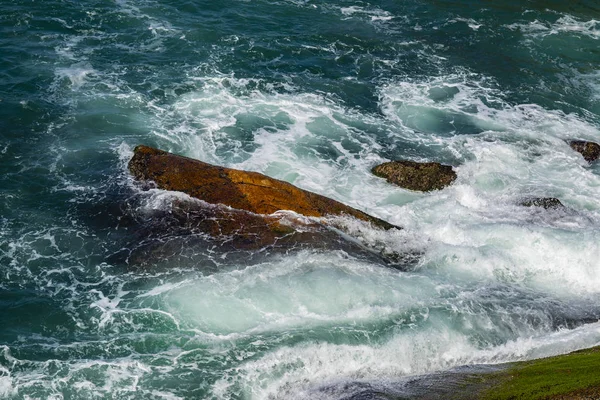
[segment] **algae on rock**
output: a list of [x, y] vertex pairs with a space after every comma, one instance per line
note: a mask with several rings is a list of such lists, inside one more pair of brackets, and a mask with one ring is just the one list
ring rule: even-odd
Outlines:
[[454, 182], [457, 176], [452, 167], [433, 162], [425, 163], [421, 163], [410, 161], [392, 161], [384, 163], [373, 168], [372, 171], [376, 176], [384, 178], [389, 182], [410, 190], [426, 192], [436, 190], [440, 190]]

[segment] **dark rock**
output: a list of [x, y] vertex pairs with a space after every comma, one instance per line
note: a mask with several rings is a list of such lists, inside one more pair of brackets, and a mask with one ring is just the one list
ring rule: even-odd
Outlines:
[[[508, 369], [510, 365], [475, 365], [458, 367], [448, 370], [426, 374], [368, 381], [345, 381], [340, 383], [336, 382], [314, 388], [315, 398], [323, 397], [344, 400], [409, 400], [413, 399], [428, 400], [453, 399], [453, 400], [480, 399], [479, 393], [491, 387], [497, 380], [492, 380], [496, 374]], [[489, 383], [485, 378], [490, 378]]]
[[[255, 214], [269, 215], [281, 210], [290, 210], [303, 215], [313, 217], [324, 217], [330, 215], [348, 215], [367, 222], [384, 229], [398, 228], [393, 225], [329, 198], [298, 188], [289, 183], [271, 178], [259, 173], [232, 169], [213, 165], [146, 146], [140, 145], [135, 148], [134, 155], [129, 163], [129, 169], [135, 178], [142, 181], [152, 181], [161, 189], [183, 192], [193, 197], [212, 204], [221, 204]], [[263, 218], [269, 229], [279, 229], [279, 223]], [[289, 228], [283, 227], [284, 232]]]
[[600, 145], [596, 143], [587, 141], [575, 140], [570, 142], [569, 143], [570, 147], [574, 150], [578, 152], [583, 155], [584, 159], [590, 163], [597, 160], [600, 156]]
[[541, 207], [545, 209], [553, 209], [564, 208], [564, 206], [559, 199], [555, 198], [529, 198], [522, 201], [520, 205], [528, 207]]
[[449, 185], [458, 177], [452, 167], [433, 162], [427, 163], [421, 163], [410, 161], [392, 161], [384, 163], [373, 168], [372, 172], [377, 176], [384, 178], [389, 182], [410, 190], [428, 192], [426, 191], [439, 190]]
[[128, 243], [124, 243], [123, 248], [109, 257], [109, 262], [116, 264], [122, 263], [134, 268], [150, 268], [155, 269], [161, 266], [200, 269], [206, 272], [213, 272], [225, 265], [249, 265], [263, 261], [271, 254], [285, 254], [306, 249], [332, 251], [341, 250], [346, 253], [372, 263], [386, 265], [402, 269], [409, 268], [416, 260], [409, 258], [410, 254], [403, 257], [394, 253], [388, 254], [377, 248], [365, 245], [359, 240], [349, 240], [336, 229], [295, 214], [285, 213], [278, 215], [261, 215], [220, 205], [214, 205], [192, 199], [183, 199], [175, 197], [167, 206], [142, 212], [136, 207], [132, 209], [134, 218], [137, 223], [133, 230], [133, 237]]

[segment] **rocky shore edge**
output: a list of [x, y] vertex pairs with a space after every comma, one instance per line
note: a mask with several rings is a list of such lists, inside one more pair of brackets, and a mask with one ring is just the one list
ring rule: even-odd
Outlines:
[[345, 382], [340, 385], [330, 385], [319, 388], [319, 391], [342, 393], [342, 399], [397, 400], [417, 399], [422, 400], [565, 400], [600, 400], [600, 346], [598, 346], [562, 355], [520, 362], [500, 364], [460, 366], [449, 370], [428, 374], [403, 378], [396, 381], [367, 381]]

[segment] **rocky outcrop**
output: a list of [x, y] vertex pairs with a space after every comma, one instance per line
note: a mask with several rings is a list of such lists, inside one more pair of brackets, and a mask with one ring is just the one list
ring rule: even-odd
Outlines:
[[377, 166], [372, 169], [374, 175], [384, 178], [389, 182], [410, 190], [427, 192], [434, 190], [440, 190], [454, 182], [457, 176], [452, 167], [433, 162], [426, 163], [422, 163], [410, 161], [390, 161]]
[[[134, 155], [129, 163], [129, 170], [137, 180], [152, 181], [161, 189], [183, 192], [192, 197], [214, 204], [222, 204], [236, 209], [248, 211], [252, 213], [268, 215], [280, 210], [290, 210], [309, 217], [319, 217], [345, 215], [369, 222], [378, 227], [388, 229], [396, 227], [387, 222], [331, 199], [296, 187], [289, 183], [268, 177], [259, 173], [232, 169], [213, 165], [146, 146], [140, 145], [135, 148]], [[273, 229], [277, 229], [272, 223], [268, 223]]]
[[587, 141], [575, 140], [570, 142], [569, 143], [570, 147], [574, 150], [578, 152], [583, 156], [586, 161], [591, 162], [598, 160], [600, 157], [600, 145], [596, 143]]
[[520, 205], [528, 207], [540, 207], [546, 209], [555, 209], [564, 208], [564, 206], [559, 199], [555, 198], [528, 198], [521, 201]]

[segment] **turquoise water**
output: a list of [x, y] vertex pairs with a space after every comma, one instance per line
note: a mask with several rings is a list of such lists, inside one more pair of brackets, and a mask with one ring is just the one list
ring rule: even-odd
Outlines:
[[[0, 12], [0, 397], [12, 399], [322, 399], [379, 398], [364, 387], [392, 387], [402, 378], [471, 364], [504, 362], [556, 354], [600, 344], [600, 164], [589, 165], [565, 143], [572, 138], [600, 141], [600, 6], [597, 1], [349, 1], [325, 2], [306, 0], [206, 2], [185, 0], [1, 1]], [[381, 232], [348, 222], [364, 243], [388, 253], [419, 254], [418, 261], [399, 266], [343, 248], [239, 249], [173, 222], [168, 211], [177, 194], [158, 190], [142, 191], [125, 169], [134, 147], [142, 143], [225, 166], [257, 171], [338, 200], [405, 228], [401, 231]], [[452, 187], [427, 195], [395, 188], [368, 172], [377, 163], [399, 158], [455, 165], [459, 177]], [[517, 206], [525, 196], [559, 197], [566, 210], [542, 210]]]

